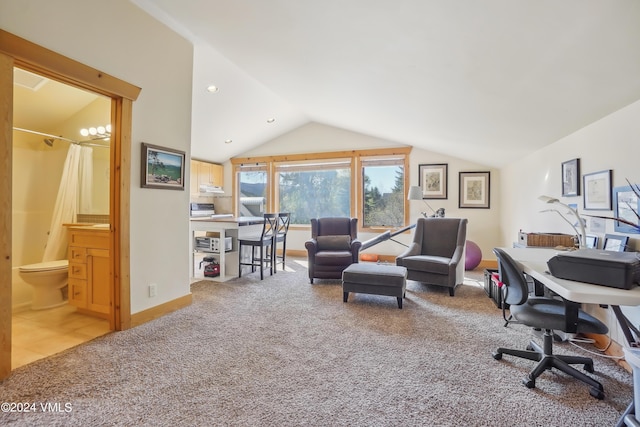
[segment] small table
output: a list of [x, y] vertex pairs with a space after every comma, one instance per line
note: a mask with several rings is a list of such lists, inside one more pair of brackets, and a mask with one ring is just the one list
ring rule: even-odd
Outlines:
[[405, 295], [407, 271], [405, 267], [400, 266], [371, 263], [354, 263], [347, 267], [342, 274], [343, 302], [347, 302], [348, 298], [349, 292], [394, 296], [397, 298], [398, 308], [402, 310], [402, 301]]

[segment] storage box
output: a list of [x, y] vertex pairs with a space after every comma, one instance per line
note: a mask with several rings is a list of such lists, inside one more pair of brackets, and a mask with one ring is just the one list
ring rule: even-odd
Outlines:
[[[502, 308], [502, 291], [491, 278], [491, 274], [497, 274], [499, 270], [495, 269], [484, 269], [484, 284], [485, 294], [492, 299], [494, 303], [498, 308]], [[505, 303], [505, 308], [508, 309], [509, 305]]]
[[533, 233], [519, 232], [518, 239], [519, 244], [529, 247], [554, 247], [558, 246], [569, 247], [575, 247], [576, 243], [575, 236], [558, 233]]

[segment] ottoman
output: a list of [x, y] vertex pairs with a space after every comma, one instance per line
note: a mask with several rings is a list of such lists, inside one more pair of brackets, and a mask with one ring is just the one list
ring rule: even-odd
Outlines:
[[389, 265], [373, 263], [355, 263], [348, 266], [342, 273], [343, 301], [347, 303], [349, 292], [394, 296], [397, 298], [398, 308], [402, 309], [402, 301], [405, 295], [407, 271], [405, 267], [393, 265]]

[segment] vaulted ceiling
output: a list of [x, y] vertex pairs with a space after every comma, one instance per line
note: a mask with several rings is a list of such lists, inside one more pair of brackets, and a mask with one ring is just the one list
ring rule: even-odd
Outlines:
[[[640, 1], [636, 0], [238, 0], [132, 0], [135, 4], [195, 43], [192, 156], [220, 162], [312, 121], [495, 166], [499, 166], [554, 142], [640, 98]], [[217, 94], [205, 91], [210, 84], [219, 87]]]

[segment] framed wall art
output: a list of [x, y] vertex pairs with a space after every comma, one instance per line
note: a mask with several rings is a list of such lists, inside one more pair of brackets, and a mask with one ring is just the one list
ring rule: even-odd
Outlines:
[[419, 164], [419, 184], [422, 191], [422, 195], [423, 199], [448, 199], [448, 164]]
[[459, 172], [459, 208], [490, 208], [490, 172], [486, 171], [481, 172]]
[[185, 164], [185, 152], [144, 143], [142, 143], [141, 164], [141, 187], [146, 188], [184, 190]]
[[562, 163], [561, 167], [562, 179], [562, 196], [567, 197], [576, 196], [580, 195], [580, 166], [579, 159], [577, 158]]
[[611, 193], [612, 171], [610, 170], [601, 171], [583, 175], [583, 192], [584, 210], [612, 210]]
[[[636, 214], [636, 213], [640, 212], [640, 201], [636, 194], [630, 186], [624, 186], [622, 187], [615, 187], [613, 190], [613, 199], [614, 217], [626, 220], [637, 225], [640, 222]], [[618, 232], [627, 233], [640, 233], [637, 229], [620, 221], [614, 220], [614, 230]]]

